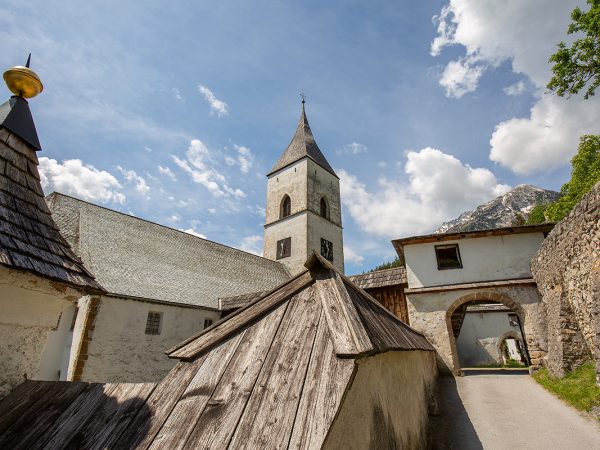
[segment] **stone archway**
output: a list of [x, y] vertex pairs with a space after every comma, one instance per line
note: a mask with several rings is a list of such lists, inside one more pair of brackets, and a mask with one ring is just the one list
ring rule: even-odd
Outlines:
[[474, 302], [491, 302], [500, 303], [512, 310], [518, 317], [520, 324], [520, 330], [523, 337], [522, 342], [524, 345], [525, 356], [529, 360], [528, 350], [526, 344], [525, 330], [523, 329], [526, 322], [526, 313], [522, 306], [517, 302], [505, 295], [492, 291], [482, 291], [480, 292], [474, 292], [460, 297], [453, 302], [448, 308], [446, 312], [446, 323], [451, 353], [452, 358], [453, 372], [456, 374], [461, 374], [461, 369], [458, 354], [454, 327], [452, 322], [452, 318], [455, 312], [464, 305]]
[[521, 356], [525, 358], [525, 363], [529, 363], [527, 355], [525, 351], [525, 342], [523, 338], [519, 334], [514, 331], [508, 331], [501, 336], [498, 342], [498, 351], [500, 355], [503, 355], [502, 346], [506, 339], [514, 339], [520, 342], [522, 352]]

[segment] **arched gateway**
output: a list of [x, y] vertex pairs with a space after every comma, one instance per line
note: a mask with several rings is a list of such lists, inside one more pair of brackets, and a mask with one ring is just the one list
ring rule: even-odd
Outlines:
[[[541, 225], [504, 228], [489, 230], [426, 235], [394, 240], [393, 243], [399, 255], [406, 263], [408, 287], [405, 292], [410, 325], [427, 336], [438, 352], [440, 369], [457, 373], [461, 371], [457, 348], [457, 341], [467, 309], [470, 305], [503, 304], [507, 319], [512, 313], [515, 319], [514, 330], [523, 336], [526, 357], [534, 370], [540, 367], [547, 348], [545, 333], [546, 320], [539, 293], [530, 271], [531, 261], [552, 225]], [[505, 331], [501, 331], [496, 337], [495, 344]]]

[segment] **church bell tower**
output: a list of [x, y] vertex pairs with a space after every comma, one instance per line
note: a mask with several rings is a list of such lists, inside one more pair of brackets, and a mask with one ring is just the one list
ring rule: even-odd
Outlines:
[[304, 270], [304, 264], [312, 253], [316, 252], [332, 262], [337, 269], [344, 272], [344, 262], [339, 179], [316, 143], [306, 117], [303, 98], [301, 115], [296, 131], [290, 143], [268, 175], [267, 194], [266, 221], [264, 235], [264, 257], [279, 261], [294, 275]]

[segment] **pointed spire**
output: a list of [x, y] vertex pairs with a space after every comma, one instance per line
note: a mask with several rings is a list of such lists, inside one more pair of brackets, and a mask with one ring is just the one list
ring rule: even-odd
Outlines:
[[311, 159], [333, 175], [337, 177], [333, 169], [328, 162], [316, 143], [306, 116], [305, 109], [305, 98], [303, 92], [301, 95], [302, 100], [301, 115], [295, 133], [290, 143], [277, 162], [273, 167], [267, 176], [294, 163], [306, 157]]

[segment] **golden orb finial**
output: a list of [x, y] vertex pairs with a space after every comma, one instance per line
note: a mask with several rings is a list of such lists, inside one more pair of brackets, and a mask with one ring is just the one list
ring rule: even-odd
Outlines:
[[15, 66], [4, 72], [3, 77], [8, 88], [14, 95], [25, 98], [33, 98], [44, 90], [40, 79], [36, 73], [29, 68], [31, 55], [30, 54], [25, 67], [21, 66]]

